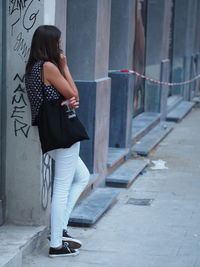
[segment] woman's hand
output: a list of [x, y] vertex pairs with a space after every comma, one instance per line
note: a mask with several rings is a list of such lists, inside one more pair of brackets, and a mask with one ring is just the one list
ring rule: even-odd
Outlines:
[[64, 54], [60, 54], [60, 63], [63, 70], [65, 66], [66, 68], [67, 64], [67, 60], [65, 55]]
[[[73, 95], [76, 99], [77, 102], [79, 102], [79, 97], [78, 90], [75, 84], [71, 75], [67, 64], [67, 60], [65, 55], [61, 53], [60, 56], [60, 66], [62, 70], [62, 74], [63, 76], [70, 85], [72, 90], [74, 91], [74, 95]], [[72, 103], [73, 105], [73, 100]]]
[[[71, 107], [76, 109], [79, 108], [79, 103], [78, 99], [77, 101], [75, 97], [71, 97], [69, 100], [69, 103]], [[67, 101], [63, 101], [61, 104], [61, 106], [62, 106], [66, 105]]]
[[69, 103], [72, 107], [73, 108], [77, 109], [78, 107], [79, 109], [79, 100], [78, 100], [74, 97], [73, 97], [69, 99]]

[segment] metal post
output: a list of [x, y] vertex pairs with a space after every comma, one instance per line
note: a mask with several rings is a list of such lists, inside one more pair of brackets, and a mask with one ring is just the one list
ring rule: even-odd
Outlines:
[[[196, 72], [198, 76], [200, 73], [200, 52], [198, 52], [196, 56]], [[200, 80], [199, 78], [196, 82], [195, 95], [196, 96], [198, 96], [200, 93]]]
[[[191, 76], [191, 56], [184, 56], [184, 78], [183, 80], [185, 81], [190, 80]], [[188, 101], [190, 97], [189, 98], [190, 92], [190, 86], [189, 84], [185, 84], [183, 87], [183, 95], [182, 93], [184, 100]]]
[[[169, 92], [169, 87], [170, 86], [161, 84], [160, 87], [160, 105], [161, 121], [164, 121], [166, 119], [167, 113], [167, 100]], [[170, 63], [169, 59], [166, 59], [161, 61], [161, 78], [160, 76], [161, 81], [169, 82], [169, 69]]]
[[[190, 79], [192, 79], [196, 76], [195, 63], [196, 56], [194, 53], [191, 57], [190, 68]], [[195, 90], [196, 84], [196, 80], [192, 82], [189, 85], [189, 102], [195, 95]]]

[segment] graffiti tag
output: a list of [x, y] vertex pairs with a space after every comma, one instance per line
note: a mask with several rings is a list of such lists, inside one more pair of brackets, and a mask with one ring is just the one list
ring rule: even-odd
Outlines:
[[12, 111], [11, 118], [14, 119], [14, 130], [15, 136], [18, 136], [21, 132], [27, 139], [30, 128], [30, 124], [29, 126], [25, 121], [24, 123], [24, 115], [26, 108], [27, 104], [24, 95], [25, 97], [25, 89], [23, 88], [21, 83], [25, 82], [24, 81], [24, 76], [22, 77], [17, 73], [14, 78], [13, 80], [19, 79], [19, 83], [20, 82], [13, 92], [12, 101], [11, 103], [13, 108], [12, 107]]

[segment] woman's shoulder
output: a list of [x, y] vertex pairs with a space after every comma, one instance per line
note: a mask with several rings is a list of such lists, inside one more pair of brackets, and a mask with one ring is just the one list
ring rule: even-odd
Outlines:
[[45, 61], [43, 65], [45, 71], [51, 74], [59, 71], [58, 67], [53, 63], [49, 61]]

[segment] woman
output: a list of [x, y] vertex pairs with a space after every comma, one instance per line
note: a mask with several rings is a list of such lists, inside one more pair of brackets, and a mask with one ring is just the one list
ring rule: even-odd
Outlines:
[[[79, 96], [78, 91], [67, 66], [66, 57], [61, 53], [60, 44], [61, 31], [56, 27], [49, 25], [44, 25], [37, 28], [33, 36], [31, 45], [30, 54], [26, 67], [25, 83], [28, 97], [31, 105], [32, 125], [38, 125], [39, 111], [43, 101], [43, 90], [45, 96], [48, 101], [56, 100], [63, 96], [65, 100], [61, 104], [61, 106], [66, 105], [68, 100], [72, 109], [79, 108]], [[81, 242], [68, 235], [67, 227], [70, 214], [78, 198], [88, 183], [90, 174], [87, 168], [79, 156], [80, 141], [74, 143], [68, 148], [58, 148], [47, 152], [55, 161], [55, 174], [53, 186], [53, 191], [51, 207], [51, 232], [49, 253], [49, 257], [77, 255], [81, 246]]]

